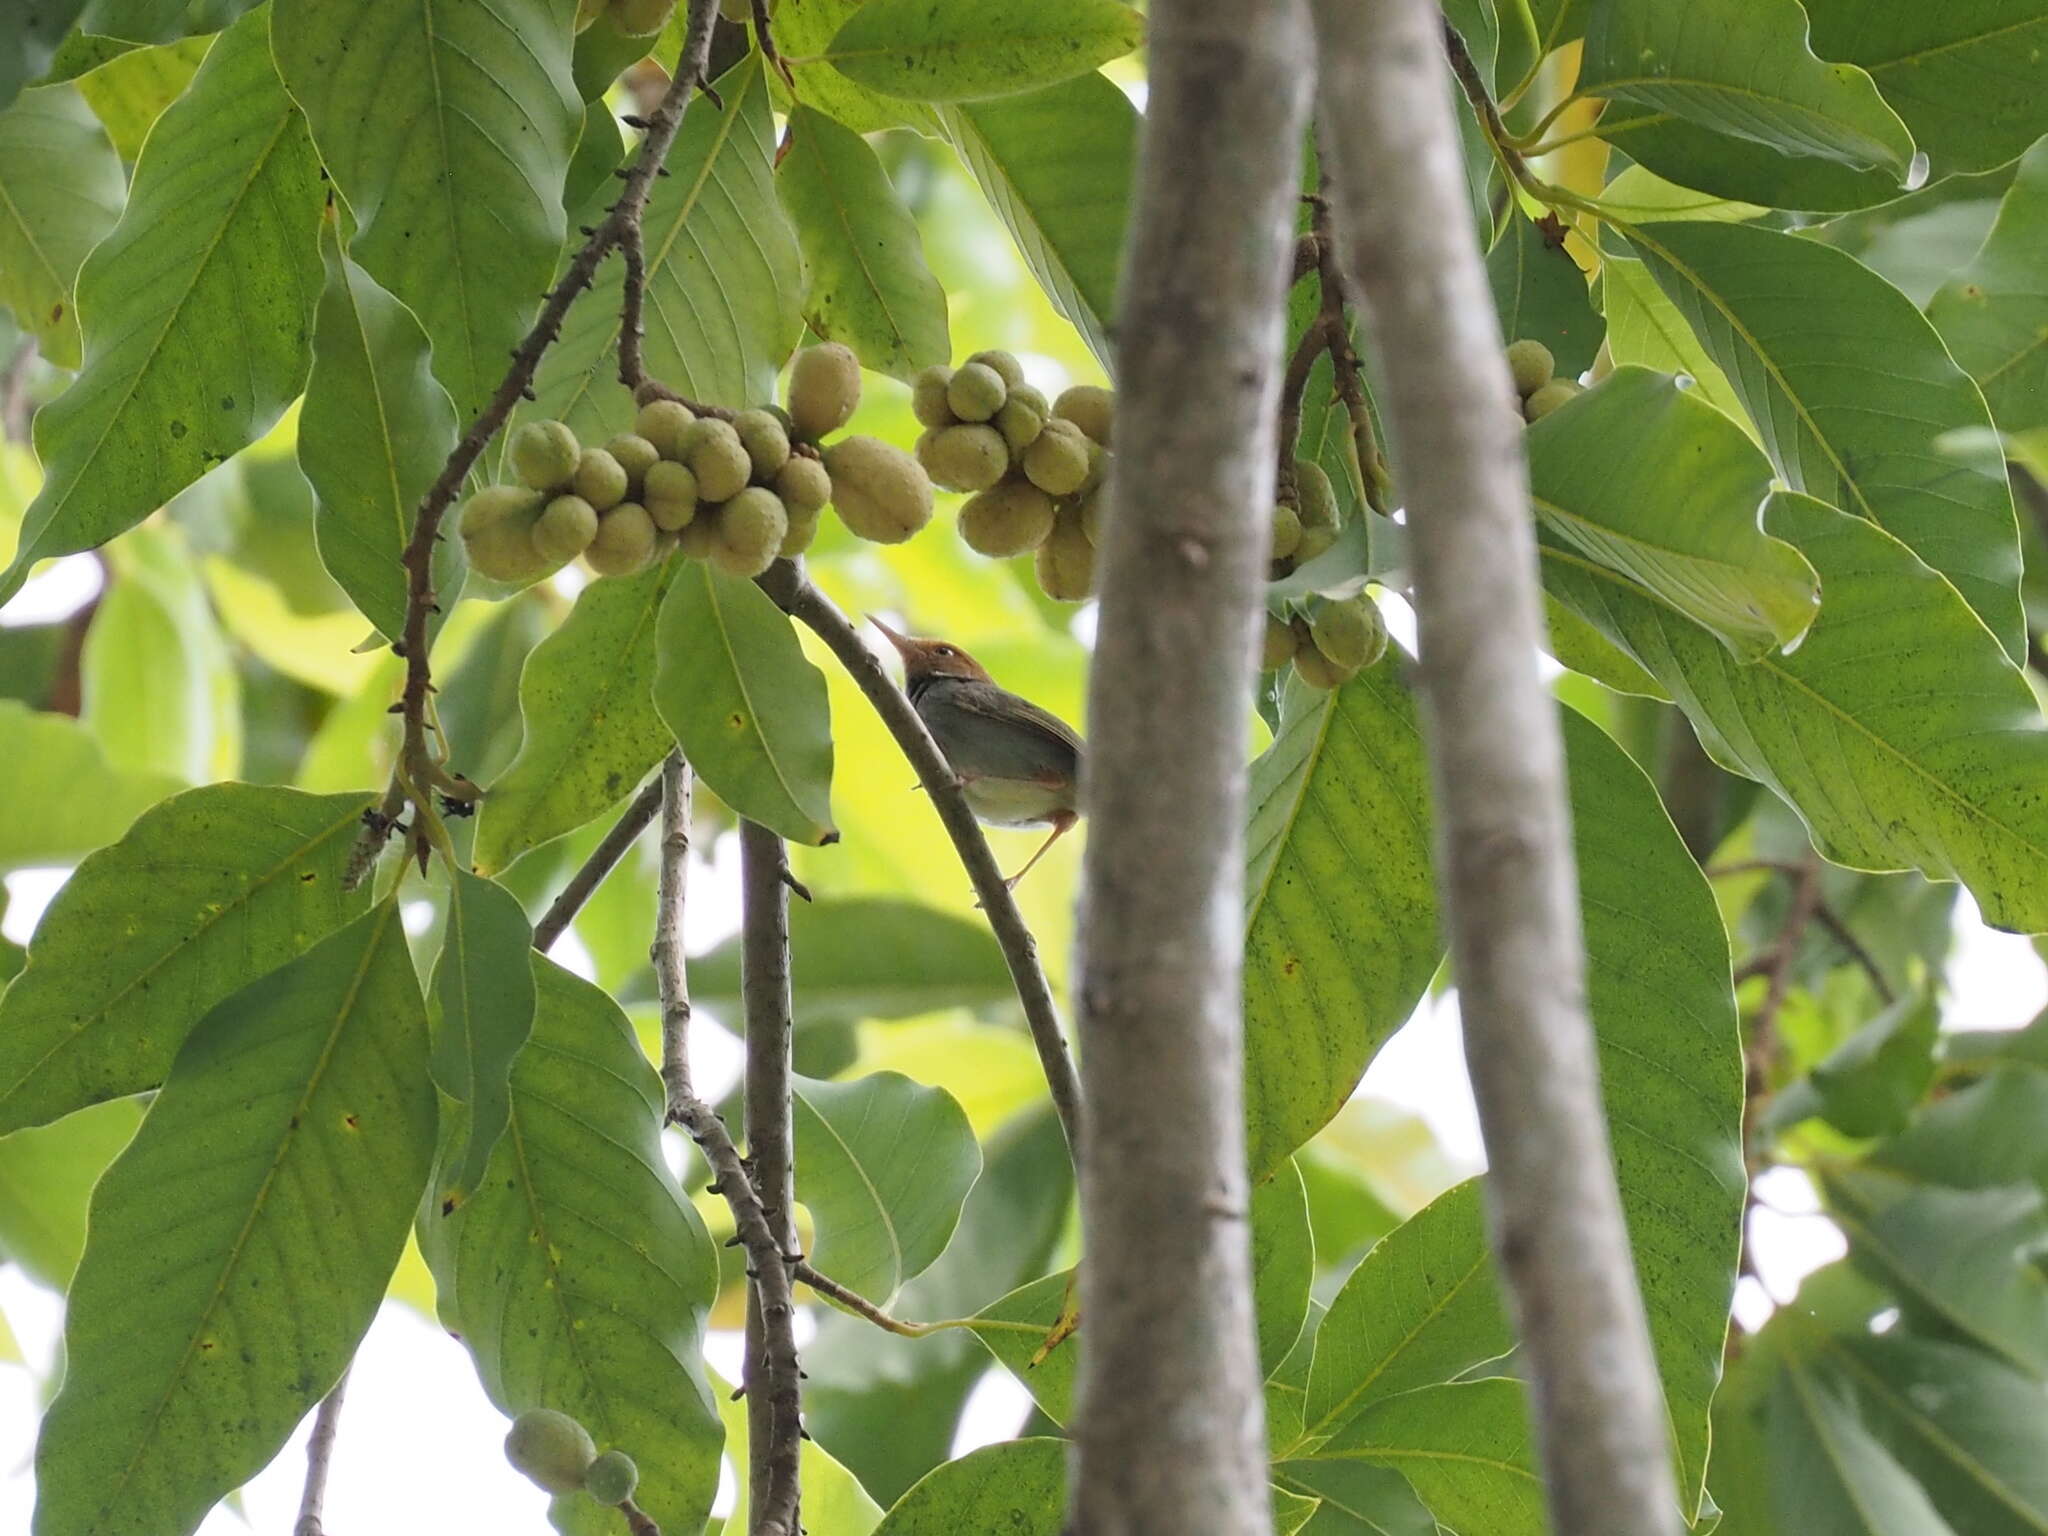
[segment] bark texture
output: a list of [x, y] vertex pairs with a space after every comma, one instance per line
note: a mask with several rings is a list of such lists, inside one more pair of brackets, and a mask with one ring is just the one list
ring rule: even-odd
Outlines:
[[1439, 880], [1459, 985], [1470, 1068], [1488, 1154], [1493, 1237], [1525, 1345], [1554, 1530], [1578, 1536], [1676, 1536], [1680, 1513], [1667, 1450], [1667, 1420], [1631, 1262], [1598, 1090], [1594, 1043], [1585, 1008], [1583, 957], [1557, 707], [1537, 671], [1543, 617], [1520, 423], [1464, 188], [1437, 7], [1428, 0], [1313, 0], [1320, 56], [1319, 104], [1339, 235], [1384, 381], [1382, 408], [1407, 512], [1416, 588], [1423, 715], [1435, 799]]
[[1312, 63], [1300, 0], [1158, 0], [1151, 9], [1149, 96], [1117, 327], [1119, 407], [1084, 789], [1091, 830], [1085, 861], [1077, 999], [1087, 1137], [1082, 1148], [1082, 1359], [1069, 1528], [1086, 1536], [1242, 1536], [1270, 1531], [1260, 1376], [1253, 1329], [1241, 1080], [1242, 879], [1250, 718], [1274, 484], [1283, 320]]

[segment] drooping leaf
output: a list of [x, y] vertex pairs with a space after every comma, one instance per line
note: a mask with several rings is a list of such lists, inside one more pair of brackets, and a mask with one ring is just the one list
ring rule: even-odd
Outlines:
[[1540, 341], [1553, 353], [1559, 376], [1573, 379], [1592, 365], [1604, 334], [1601, 319], [1590, 302], [1586, 276], [1564, 246], [1562, 224], [1558, 225], [1554, 240], [1543, 224], [1519, 216], [1509, 219], [1509, 227], [1487, 256], [1487, 272], [1504, 337], [1511, 341], [1525, 338]]
[[832, 746], [824, 678], [802, 653], [791, 621], [754, 582], [725, 575], [705, 561], [682, 560], [661, 609], [657, 639], [660, 660], [653, 684], [654, 703], [684, 755], [707, 786], [736, 813], [798, 843], [820, 845], [836, 840], [830, 809]]
[[135, 48], [76, 77], [76, 87], [106, 131], [121, 159], [137, 160], [144, 139], [162, 113], [185, 90], [214, 40], [211, 36], [197, 36], [155, 46]]
[[1303, 1179], [1293, 1161], [1253, 1191], [1250, 1217], [1256, 1328], [1262, 1374], [1270, 1374], [1287, 1357], [1301, 1333], [1307, 1313], [1316, 1266], [1316, 1255]]
[[1990, 427], [1982, 395], [1950, 358], [1933, 328], [1898, 292], [1845, 254], [1810, 240], [1748, 225], [1676, 222], [1632, 227], [1628, 239], [1728, 376], [1781, 476], [1792, 488], [1876, 521], [1952, 582], [2015, 658], [2023, 652], [2017, 531], [2010, 491], [2002, 472], [1991, 475], [1934, 450], [1935, 439], [1958, 428]]
[[34, 711], [12, 700], [0, 700], [0, 761], [8, 764], [8, 792], [0, 798], [0, 872], [28, 866], [65, 864], [118, 838], [142, 811], [182, 786], [178, 780], [163, 775], [126, 773], [110, 768], [95, 737], [67, 715]]
[[1600, 279], [1609, 355], [1616, 367], [1639, 365], [1659, 372], [1688, 375], [1700, 397], [1730, 417], [1753, 439], [1756, 435], [1741, 400], [1720, 367], [1706, 351], [1683, 316], [1639, 260], [1609, 252], [1603, 255]]
[[138, 164], [122, 217], [78, 273], [78, 306], [84, 331], [84, 367], [76, 382], [37, 416], [35, 437], [47, 480], [24, 520], [14, 564], [0, 577], [0, 602], [17, 590], [34, 560], [94, 546], [131, 526], [199, 476], [270, 429], [305, 381], [318, 269], [315, 239], [322, 195], [309, 135], [270, 62], [268, 15], [259, 10], [218, 39], [185, 95], [159, 121]]
[[[298, 431], [298, 460], [317, 497], [316, 531], [321, 561], [368, 621], [390, 640], [403, 636], [408, 575], [400, 563], [421, 497], [440, 472], [459, 431], [452, 401], [432, 372], [432, 350], [418, 320], [344, 252], [335, 223], [323, 226], [321, 245], [327, 280], [315, 315], [314, 357]], [[445, 540], [435, 559], [436, 592], [443, 609], [452, 609], [461, 573], [457, 540]]]
[[1767, 1130], [1784, 1129], [1816, 1114], [1852, 1138], [1885, 1135], [1901, 1129], [1935, 1073], [1933, 1054], [1939, 1022], [1938, 1010], [1930, 998], [1909, 993], [1849, 1037], [1802, 1079], [1789, 1084], [1772, 1096], [1760, 1125]]
[[[865, 134], [908, 126], [929, 133], [937, 132], [935, 110], [923, 104], [885, 96], [859, 85], [835, 69], [824, 56], [832, 39], [849, 18], [860, 9], [865, 0], [786, 0], [775, 12], [774, 29], [778, 45], [796, 80], [796, 99], [823, 112], [855, 132]], [[788, 105], [780, 79], [770, 77], [779, 108]]]
[[0, 1001], [0, 1132], [46, 1122], [87, 1104], [157, 1086], [196, 1023], [219, 1003], [288, 961], [362, 910], [368, 892], [345, 893], [341, 881], [369, 794], [314, 796], [283, 788], [221, 783], [184, 792], [146, 813], [120, 842], [87, 858], [55, 898], [34, 935], [28, 966]]
[[88, 1206], [93, 1186], [132, 1137], [142, 1117], [141, 1103], [125, 1098], [83, 1109], [52, 1125], [16, 1131], [0, 1139], [0, 1256], [17, 1264], [37, 1283], [60, 1293], [68, 1287], [84, 1245]]
[[1861, 1421], [1854, 1402], [1839, 1382], [1820, 1379], [1795, 1357], [1774, 1379], [1764, 1419], [1772, 1459], [1803, 1469], [1799, 1474], [1770, 1477], [1771, 1502], [1782, 1531], [1839, 1533], [1843, 1536], [1960, 1536], [1935, 1512], [1923, 1488], [1895, 1461]]
[[1928, 305], [1928, 315], [1957, 361], [1982, 387], [1996, 425], [2010, 434], [2048, 425], [2048, 140], [2025, 155], [1987, 239], [1972, 261], [1950, 277]]
[[88, 106], [74, 88], [60, 85], [26, 92], [0, 112], [0, 302], [12, 310], [18, 324], [36, 336], [43, 357], [62, 368], [79, 365], [79, 334], [73, 290], [79, 267], [92, 247], [114, 227], [127, 194], [121, 163]]
[[[663, 1530], [699, 1530], [716, 1492], [722, 1433], [701, 1360], [705, 1318], [716, 1291], [717, 1259], [701, 1220], [677, 1191], [658, 1144], [664, 1094], [625, 1016], [605, 994], [540, 956], [531, 958], [538, 999], [532, 1035], [512, 1069], [510, 1118], [484, 1179], [469, 1200], [445, 1218], [434, 1204], [420, 1214], [421, 1247], [434, 1271], [443, 1323], [461, 1334], [492, 1402], [507, 1415], [546, 1406], [580, 1419], [601, 1444], [626, 1450], [640, 1467], [637, 1501]], [[623, 1532], [617, 1516], [582, 1497], [557, 1499], [553, 1512], [559, 1527], [578, 1536]], [[450, 1125], [442, 1156], [454, 1152], [460, 1125]]]
[[841, 27], [824, 54], [834, 67], [855, 82], [887, 96], [927, 102], [949, 102], [1011, 95], [1061, 83], [1132, 51], [1141, 43], [1145, 29], [1139, 13], [1117, 0], [1038, 0], [1031, 4], [988, 4], [981, 0], [870, 0]]
[[775, 173], [776, 189], [792, 221], [812, 278], [805, 317], [818, 335], [850, 346], [866, 367], [907, 381], [921, 368], [951, 359], [946, 296], [925, 264], [917, 225], [867, 141], [816, 109], [798, 105], [791, 115], [787, 148]]
[[1361, 1461], [1398, 1471], [1406, 1477], [1429, 1510], [1456, 1531], [1486, 1531], [1487, 1536], [1544, 1536], [1549, 1529], [1544, 1513], [1543, 1491], [1529, 1434], [1526, 1393], [1521, 1382], [1503, 1377], [1431, 1386], [1381, 1399], [1359, 1413], [1318, 1454], [1317, 1461]]
[[945, 133], [1016, 242], [1024, 260], [1058, 311], [1074, 324], [1104, 367], [1114, 366], [1108, 328], [1114, 315], [1125, 227], [1135, 163], [1138, 113], [1127, 97], [1103, 76], [1092, 72], [1061, 85], [1002, 100], [961, 104], [944, 109], [939, 117]]
[[432, 367], [465, 423], [481, 412], [505, 372], [506, 354], [521, 338], [553, 273], [566, 230], [561, 190], [583, 113], [571, 76], [571, 41], [557, 7], [544, 0], [485, 0], [450, 8], [424, 0], [381, 0], [341, 9], [315, 0], [276, 0], [274, 36], [279, 70], [310, 122], [325, 166], [357, 220], [348, 255], [418, 319], [432, 345]]
[[161, 44], [187, 36], [219, 31], [251, 8], [260, 0], [89, 0], [79, 20], [80, 32], [139, 45]]
[[513, 1062], [532, 1030], [536, 994], [527, 956], [533, 941], [532, 929], [518, 900], [501, 885], [457, 868], [451, 879], [442, 947], [432, 978], [432, 1072], [436, 1085], [451, 1098], [467, 1106], [467, 1138], [459, 1156], [444, 1159], [438, 1196], [444, 1201], [461, 1199], [477, 1188], [510, 1115], [509, 1086]]
[[1308, 1536], [1439, 1536], [1442, 1529], [1418, 1499], [1408, 1481], [1396, 1471], [1362, 1461], [1334, 1460], [1289, 1460], [1274, 1463], [1273, 1471], [1279, 1486], [1314, 1496], [1319, 1502], [1316, 1516], [1305, 1530]]
[[569, 617], [529, 654], [518, 688], [525, 736], [516, 759], [484, 795], [473, 857], [479, 874], [496, 874], [524, 853], [589, 822], [632, 792], [661, 758], [672, 740], [649, 695], [656, 668], [655, 623], [678, 562], [661, 562], [634, 576], [595, 581], [581, 592]]
[[795, 1094], [797, 1197], [810, 1210], [817, 1228], [812, 1259], [821, 1272], [882, 1305], [888, 1305], [905, 1281], [924, 1271], [943, 1252], [981, 1167], [981, 1153], [963, 1112], [950, 1095], [885, 1071], [840, 1084], [798, 1078]]
[[904, 1495], [875, 1529], [875, 1536], [950, 1536], [969, 1531], [1003, 1532], [1007, 1536], [1060, 1536], [1065, 1509], [1066, 1442], [1048, 1437], [1002, 1441], [941, 1465]]
[[37, 1535], [183, 1536], [211, 1506], [262, 1468], [346, 1366], [384, 1295], [432, 1159], [436, 1105], [426, 1075], [428, 1024], [395, 903], [388, 901], [222, 1003], [195, 1028], [133, 1141], [94, 1191], [88, 1241], [68, 1298], [65, 1386], [45, 1418], [37, 1455]]
[[85, 0], [50, 0], [20, 14], [15, 25], [0, 37], [0, 109], [10, 106], [24, 86], [43, 77], [78, 15]]

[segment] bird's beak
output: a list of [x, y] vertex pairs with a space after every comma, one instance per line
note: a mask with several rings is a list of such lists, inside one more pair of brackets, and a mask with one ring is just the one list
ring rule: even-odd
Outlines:
[[913, 642], [907, 637], [898, 633], [877, 617], [871, 614], [867, 620], [888, 637], [901, 656], [908, 660], [913, 654]]

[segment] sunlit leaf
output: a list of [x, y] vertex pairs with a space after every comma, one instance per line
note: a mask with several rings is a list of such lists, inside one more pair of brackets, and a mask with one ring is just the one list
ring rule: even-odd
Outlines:
[[118, 154], [125, 160], [135, 161], [148, 132], [165, 109], [186, 89], [214, 39], [209, 36], [198, 36], [156, 46], [136, 48], [77, 77], [76, 87], [107, 131]]
[[439, 1089], [468, 1108], [467, 1139], [459, 1156], [445, 1160], [439, 1194], [443, 1200], [459, 1200], [479, 1187], [492, 1152], [510, 1117], [509, 1085], [513, 1062], [531, 1032], [535, 1008], [534, 985], [527, 955], [534, 938], [520, 903], [501, 885], [458, 869], [452, 873], [443, 945], [432, 979], [432, 1074]]
[[1546, 1536], [1543, 1489], [1530, 1439], [1526, 1395], [1521, 1381], [1494, 1378], [1467, 1383], [1429, 1386], [1379, 1400], [1352, 1419], [1318, 1454], [1318, 1460], [1357, 1460], [1401, 1472], [1433, 1513], [1457, 1531], [1484, 1531], [1489, 1536]]
[[1993, 418], [2002, 431], [2019, 433], [2048, 423], [2048, 141], [2028, 152], [2003, 200], [1989, 237], [1970, 263], [1952, 275], [1928, 304], [1928, 315], [1952, 353], [1983, 390]]
[[140, 812], [180, 787], [179, 781], [164, 775], [125, 773], [110, 767], [96, 738], [69, 716], [33, 711], [14, 701], [0, 700], [0, 761], [8, 766], [7, 794], [0, 796], [0, 871], [30, 866], [67, 863], [119, 837]]
[[876, 1528], [876, 1536], [951, 1536], [970, 1531], [1002, 1531], [1007, 1536], [1060, 1536], [1065, 1509], [1066, 1442], [1048, 1437], [1002, 1441], [941, 1465], [904, 1495]]
[[15, 1263], [41, 1285], [60, 1292], [68, 1287], [85, 1242], [87, 1210], [92, 1188], [118, 1153], [128, 1144], [142, 1118], [142, 1105], [137, 1100], [121, 1099], [79, 1110], [53, 1125], [19, 1130], [0, 1138], [0, 1255]]
[[[830, 65], [824, 54], [834, 36], [865, 0], [782, 0], [774, 13], [774, 29], [778, 45], [795, 78], [795, 94], [800, 101], [825, 113], [857, 133], [865, 134], [910, 126], [929, 133], [937, 131], [933, 109], [922, 104], [881, 95], [857, 84]], [[779, 108], [787, 105], [781, 81], [771, 77]]]
[[1010, 95], [1058, 84], [1132, 51], [1144, 37], [1141, 15], [1118, 0], [1041, 0], [1029, 5], [989, 5], [980, 0], [870, 0], [840, 28], [824, 56], [851, 80], [885, 95], [938, 103]]
[[1282, 1487], [1313, 1495], [1319, 1502], [1316, 1519], [1306, 1528], [1307, 1536], [1439, 1536], [1442, 1529], [1417, 1497], [1406, 1479], [1393, 1470], [1361, 1461], [1290, 1460], [1274, 1463], [1273, 1473]]
[[1280, 1173], [1254, 1190], [1251, 1205], [1251, 1232], [1256, 1328], [1262, 1373], [1270, 1373], [1286, 1358], [1303, 1329], [1316, 1267], [1316, 1255], [1302, 1176], [1292, 1162]]
[[22, 327], [35, 335], [43, 357], [63, 368], [79, 365], [79, 330], [72, 294], [79, 267], [92, 247], [114, 227], [126, 196], [126, 181], [118, 157], [78, 91], [65, 85], [26, 92], [0, 113], [0, 298]]

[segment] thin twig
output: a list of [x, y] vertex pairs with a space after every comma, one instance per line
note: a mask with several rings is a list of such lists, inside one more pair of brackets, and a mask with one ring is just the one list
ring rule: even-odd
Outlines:
[[692, 1015], [682, 933], [692, 828], [692, 772], [678, 751], [666, 759], [654, 784], [662, 807], [656, 928], [651, 957], [656, 973], [661, 1010], [661, 1071], [669, 1122], [681, 1122], [683, 1107], [695, 1097], [688, 1046]]
[[554, 900], [534, 929], [533, 947], [546, 953], [567, 929], [574, 918], [655, 817], [662, 805], [662, 784], [659, 775], [644, 786]]
[[340, 1416], [348, 1380], [347, 1369], [319, 1406], [309, 1438], [307, 1452], [307, 1473], [299, 1512], [294, 1528], [294, 1536], [323, 1536], [322, 1513]]
[[624, 1518], [631, 1536], [661, 1536], [659, 1525], [629, 1497], [617, 1507]]
[[922, 1322], [897, 1318], [874, 1302], [816, 1270], [806, 1259], [792, 1266], [794, 1279], [847, 1310], [889, 1332], [903, 1337], [920, 1338], [948, 1330], [965, 1329], [1044, 1335], [1044, 1325], [1013, 1320], [978, 1318], [961, 1318]]
[[[1761, 859], [1734, 861], [1707, 870], [1708, 879], [1716, 880], [1749, 873], [1768, 873], [1795, 879], [1795, 902], [1779, 940], [1771, 950], [1746, 962], [1735, 974], [1738, 982], [1760, 975], [1776, 976], [1790, 962], [1790, 952], [1784, 948], [1788, 935], [1795, 949], [1808, 921], [1817, 921], [1849, 954], [1852, 960], [1865, 972], [1882, 1002], [1888, 1006], [1896, 1000], [1896, 992], [1877, 961], [1840, 914], [1819, 893], [1819, 862], [1815, 855], [1808, 862]], [[1797, 894], [1811, 882], [1811, 907], [1801, 916]], [[1799, 925], [1791, 926], [1796, 916]]]
[[[703, 79], [716, 0], [690, 0], [687, 44], [664, 98], [651, 116], [634, 165], [625, 172], [621, 194], [603, 223], [594, 228], [548, 295], [533, 326], [513, 352], [511, 365], [491, 400], [452, 451], [441, 472], [421, 500], [402, 562], [408, 574], [407, 613], [400, 642], [394, 648], [407, 662], [400, 710], [405, 723], [399, 763], [386, 802], [410, 800], [415, 811], [408, 832], [409, 848], [424, 863], [437, 841], [446, 839], [430, 799], [436, 789], [459, 800], [474, 799], [476, 787], [447, 776], [428, 740], [427, 714], [431, 685], [428, 632], [429, 616], [438, 610], [431, 568], [442, 521], [484, 449], [528, 391], [574, 300], [590, 285], [601, 262], [630, 228], [637, 231], [655, 178], [678, 131], [689, 97]], [[365, 876], [398, 821], [395, 813], [367, 823], [348, 867], [357, 884]]]
[[1897, 1000], [1895, 991], [1873, 955], [1854, 933], [1839, 913], [1824, 899], [1816, 903], [1813, 916], [1843, 948], [1848, 951], [1852, 959], [1865, 973], [1882, 1003], [1888, 1006]]
[[793, 73], [778, 51], [773, 35], [769, 0], [751, 0], [752, 25], [755, 42], [765, 60], [781, 77], [794, 99], [797, 87]]
[[1544, 197], [1544, 192], [1529, 171], [1520, 151], [1514, 147], [1513, 136], [1507, 129], [1490, 95], [1485, 81], [1461, 36], [1446, 18], [1442, 25], [1444, 50], [1453, 73], [1468, 103], [1478, 118], [1496, 159], [1506, 175], [1538, 197]]
[[1821, 862], [1810, 849], [1805, 859], [1793, 869], [1794, 884], [1788, 910], [1778, 936], [1772, 946], [1737, 969], [1733, 978], [1737, 986], [1756, 976], [1768, 977], [1767, 995], [1751, 1020], [1745, 1044], [1746, 1077], [1744, 1115], [1744, 1144], [1747, 1149], [1760, 1108], [1768, 1100], [1772, 1065], [1777, 1055], [1777, 1019], [1789, 989], [1793, 962], [1806, 929], [1813, 919], [1821, 897]]
[[1005, 957], [1073, 1157], [1078, 1162], [1083, 1129], [1080, 1086], [1046, 979], [1038, 960], [1036, 942], [1021, 915], [982, 832], [964, 798], [960, 781], [913, 707], [846, 618], [791, 562], [778, 561], [759, 583], [790, 614], [813, 631], [835, 655], [874, 708], [917, 773], [955, 847]]

